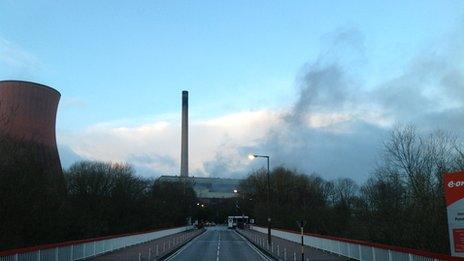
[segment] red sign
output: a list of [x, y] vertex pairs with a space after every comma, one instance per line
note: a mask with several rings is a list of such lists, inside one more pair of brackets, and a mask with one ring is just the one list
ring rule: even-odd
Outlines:
[[464, 229], [453, 229], [453, 234], [455, 250], [457, 252], [464, 252]]
[[453, 256], [457, 256], [464, 257], [464, 172], [457, 172], [455, 173], [449, 173], [444, 175], [444, 187], [447, 209], [449, 236], [450, 249]]
[[448, 206], [457, 201], [463, 198], [464, 198], [464, 172], [456, 172], [458, 173], [445, 174], [444, 177], [445, 197], [447, 206]]

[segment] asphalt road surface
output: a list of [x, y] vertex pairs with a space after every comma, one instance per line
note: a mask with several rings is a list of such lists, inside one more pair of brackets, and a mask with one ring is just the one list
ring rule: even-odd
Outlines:
[[227, 261], [228, 260], [232, 261], [243, 260], [270, 260], [254, 246], [233, 230], [230, 230], [225, 227], [220, 226], [218, 227], [214, 227], [208, 228], [206, 232], [194, 239], [176, 252], [164, 260], [180, 261], [183, 260]]
[[[267, 242], [267, 234], [248, 229], [244, 230], [239, 230], [239, 232], [253, 242], [258, 245], [272, 255], [275, 259], [282, 260], [301, 260], [301, 245], [298, 243], [292, 242], [272, 235], [272, 243], [270, 248], [268, 247]], [[326, 252], [307, 246], [305, 246], [304, 249], [305, 261], [342, 261], [349, 260], [349, 258], [340, 256]]]
[[184, 242], [196, 237], [198, 235], [202, 233], [202, 230], [192, 230], [188, 231], [182, 232], [160, 238], [144, 243], [128, 247], [121, 249], [102, 255], [88, 259], [95, 261], [129, 261], [133, 260], [138, 261], [138, 260], [143, 261], [157, 259], [161, 256], [163, 256], [177, 248], [183, 244]]

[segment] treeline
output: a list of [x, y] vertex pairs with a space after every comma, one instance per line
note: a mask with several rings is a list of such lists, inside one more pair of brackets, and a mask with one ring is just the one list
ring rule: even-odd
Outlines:
[[[443, 173], [464, 170], [464, 148], [456, 139], [442, 132], [435, 132], [429, 135], [419, 135], [413, 126], [402, 126], [392, 131], [389, 139], [385, 142], [381, 160], [368, 180], [360, 186], [349, 177], [328, 181], [316, 175], [306, 175], [297, 171], [280, 167], [272, 170], [270, 178], [271, 190], [271, 214], [273, 226], [283, 228], [296, 229], [296, 221], [302, 219], [306, 221], [305, 231], [320, 234], [344, 237], [444, 253], [449, 253], [446, 211], [443, 189]], [[265, 170], [260, 170], [253, 173], [242, 182], [240, 203], [245, 213], [249, 213], [256, 218], [258, 224], [267, 225], [267, 213], [266, 197], [267, 193], [267, 179]]]
[[60, 237], [61, 230], [57, 225], [61, 224], [60, 217], [65, 193], [65, 183], [64, 176], [54, 172], [44, 166], [39, 158], [44, 149], [41, 145], [28, 142], [14, 140], [3, 135], [0, 135], [0, 249], [4, 249], [23, 246], [43, 242], [51, 242], [58, 237]]
[[[40, 158], [43, 148], [35, 144], [10, 140], [0, 135], [0, 250], [56, 242], [147, 230], [163, 227], [185, 225], [186, 217], [222, 222], [228, 214], [247, 214], [255, 217], [258, 224], [265, 225], [267, 218], [267, 179], [265, 170], [253, 172], [240, 186], [238, 199], [212, 201], [203, 207], [199, 205], [194, 191], [190, 184], [179, 182], [161, 182], [136, 176], [133, 168], [124, 164], [95, 162], [78, 162], [62, 174], [53, 172], [41, 163]], [[448, 253], [448, 238], [446, 212], [443, 191], [443, 173], [464, 170], [464, 148], [458, 140], [442, 132], [435, 132], [429, 135], [420, 135], [411, 125], [393, 130], [385, 142], [382, 157], [368, 180], [360, 185], [348, 177], [328, 181], [314, 174], [310, 175], [282, 167], [274, 169], [271, 174], [271, 216], [274, 227], [296, 229], [296, 220], [305, 220], [307, 232], [358, 239], [437, 252]]]
[[183, 182], [161, 182], [136, 176], [132, 167], [124, 164], [96, 162], [78, 162], [62, 173], [52, 173], [39, 161], [41, 147], [33, 144], [0, 138], [0, 250], [58, 242], [140, 231], [186, 224], [186, 217], [195, 215], [197, 198], [191, 185]]
[[186, 217], [191, 216], [197, 200], [193, 189], [189, 184], [182, 182], [160, 182], [156, 180], [143, 178], [135, 175], [133, 168], [128, 165], [115, 163], [89, 162], [80, 162], [73, 165], [69, 170], [65, 171], [65, 176], [67, 187], [67, 192], [65, 206], [67, 229], [70, 233], [67, 238], [85, 238], [111, 234], [116, 234], [139, 231], [163, 227], [168, 227], [186, 224]]

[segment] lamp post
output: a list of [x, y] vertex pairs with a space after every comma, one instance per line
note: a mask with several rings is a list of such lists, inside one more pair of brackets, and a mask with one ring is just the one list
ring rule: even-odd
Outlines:
[[269, 158], [271, 158], [267, 155], [263, 155], [251, 154], [248, 156], [250, 160], [252, 160], [259, 157], [262, 158], [266, 158], [267, 162], [267, 203], [268, 219], [267, 217], [268, 225], [268, 245], [271, 245], [271, 215], [270, 196], [270, 177], [269, 162]]

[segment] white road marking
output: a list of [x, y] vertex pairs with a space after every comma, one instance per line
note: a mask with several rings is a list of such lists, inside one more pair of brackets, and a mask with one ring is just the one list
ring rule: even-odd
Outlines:
[[272, 259], [263, 254], [263, 253], [252, 244], [245, 238], [240, 234], [238, 232], [234, 231], [235, 233], [247, 243], [249, 247], [253, 249], [260, 257], [267, 261], [272, 261]]
[[[221, 239], [221, 242], [243, 242], [243, 240], [225, 240]], [[199, 242], [217, 242], [217, 240], [198, 240], [200, 241], [196, 241]]]
[[220, 249], [221, 235], [220, 231], [218, 231], [218, 235], [219, 233], [218, 238], [217, 252], [217, 256], [216, 261], [219, 261], [220, 251]]
[[178, 255], [184, 250], [188, 247], [195, 241], [202, 237], [204, 237], [207, 233], [207, 231], [205, 231], [199, 236], [198, 236], [185, 245], [174, 253], [168, 257], [163, 260], [167, 261], [171, 260]]

